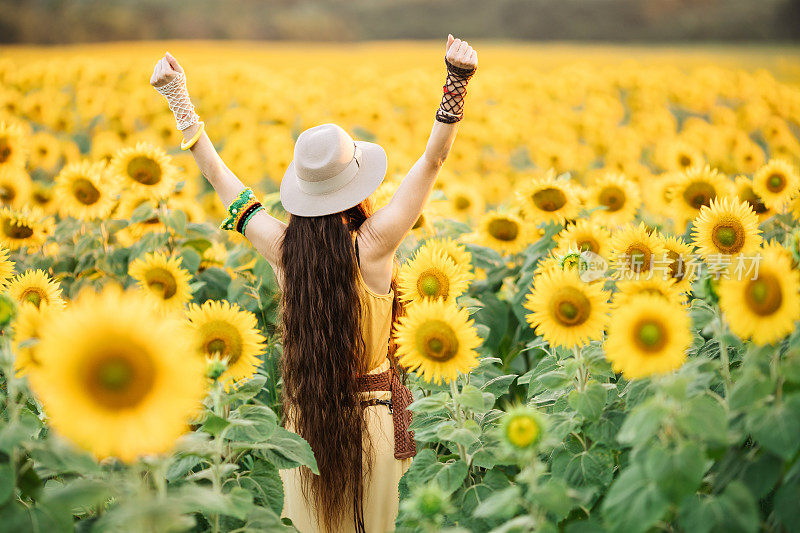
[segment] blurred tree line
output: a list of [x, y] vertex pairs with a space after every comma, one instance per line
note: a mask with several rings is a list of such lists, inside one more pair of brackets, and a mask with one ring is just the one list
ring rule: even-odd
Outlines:
[[213, 39], [330, 40], [417, 39], [440, 38], [447, 30], [476, 38], [555, 40], [660, 41], [784, 41], [800, 39], [800, 0], [169, 0], [0, 0], [0, 42], [57, 43], [149, 39]]

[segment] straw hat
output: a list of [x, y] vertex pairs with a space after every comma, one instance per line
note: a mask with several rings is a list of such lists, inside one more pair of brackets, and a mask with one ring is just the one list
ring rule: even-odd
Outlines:
[[384, 149], [375, 143], [353, 140], [345, 130], [335, 124], [329, 123], [307, 129], [300, 134], [294, 147], [294, 158], [285, 173], [280, 185], [280, 196], [282, 205], [287, 212], [306, 217], [319, 216], [343, 211], [358, 204], [373, 193], [384, 179], [387, 169], [387, 158]]

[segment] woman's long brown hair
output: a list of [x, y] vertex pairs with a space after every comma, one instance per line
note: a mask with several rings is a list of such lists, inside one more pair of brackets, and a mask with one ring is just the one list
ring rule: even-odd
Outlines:
[[[369, 472], [372, 462], [372, 444], [364, 430], [366, 426], [356, 376], [369, 371], [361, 327], [362, 306], [359, 294], [358, 265], [352, 235], [372, 213], [371, 197], [345, 211], [324, 216], [306, 217], [291, 215], [283, 238], [281, 264], [284, 277], [281, 311], [283, 399], [287, 423], [311, 445], [320, 473], [315, 476], [307, 467], [301, 467], [301, 488], [307, 500], [314, 503], [325, 529], [330, 531], [342, 518], [347, 507], [352, 509], [356, 531], [364, 532], [363, 503], [363, 480]], [[396, 291], [397, 260], [390, 287], [395, 290], [391, 323], [404, 312]], [[392, 340], [389, 347], [392, 365], [395, 348]], [[366, 442], [366, 453], [362, 464], [362, 442]]]

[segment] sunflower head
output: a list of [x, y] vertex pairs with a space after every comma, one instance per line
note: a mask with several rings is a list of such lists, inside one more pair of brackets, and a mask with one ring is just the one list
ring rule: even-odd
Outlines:
[[562, 223], [577, 216], [580, 206], [576, 192], [576, 186], [564, 178], [557, 178], [552, 170], [542, 177], [535, 178], [517, 191], [516, 195], [522, 206], [526, 220], [536, 224], [553, 222]]
[[502, 418], [501, 427], [501, 434], [504, 440], [512, 449], [521, 450], [527, 450], [536, 446], [541, 440], [545, 429], [543, 416], [536, 409], [525, 406], [517, 406], [508, 410]]
[[735, 197], [724, 197], [718, 199], [714, 199], [710, 205], [703, 207], [698, 216], [694, 221], [692, 234], [693, 242], [702, 256], [707, 259], [718, 254], [729, 256], [751, 252], [757, 249], [761, 241], [760, 232], [758, 228], [758, 218], [748, 203], [741, 201]]
[[595, 284], [589, 284], [582, 281], [577, 270], [551, 270], [541, 274], [534, 279], [532, 292], [528, 295], [523, 307], [531, 311], [525, 318], [551, 346], [561, 346], [569, 348], [585, 344], [591, 340], [600, 338], [605, 327], [609, 308], [608, 299], [610, 294]]
[[502, 213], [495, 210], [484, 214], [478, 224], [477, 235], [479, 243], [505, 254], [514, 254], [523, 250], [530, 242], [531, 231], [526, 222], [512, 212]]
[[43, 304], [47, 304], [59, 307], [64, 307], [65, 303], [62, 297], [62, 290], [59, 283], [53, 279], [44, 271], [40, 269], [29, 269], [11, 279], [8, 284], [7, 289], [9, 293], [16, 301], [22, 305], [32, 305], [38, 308]]
[[124, 290], [119, 284], [111, 283], [98, 292], [86, 285], [69, 307], [43, 320], [40, 329], [40, 343], [35, 347], [39, 364], [30, 368], [30, 384], [41, 401], [54, 429], [80, 446], [92, 452], [99, 458], [114, 456], [128, 462], [143, 454], [162, 453], [168, 450], [179, 436], [186, 431], [188, 418], [195, 413], [205, 392], [202, 364], [192, 356], [189, 333], [176, 316], [153, 316], [149, 303], [136, 292]]
[[611, 361], [613, 369], [630, 379], [645, 377], [652, 374], [669, 372], [681, 366], [686, 358], [686, 351], [691, 344], [690, 320], [687, 309], [678, 304], [666, 301], [661, 297], [653, 294], [641, 293], [632, 296], [625, 305], [616, 309], [612, 316], [606, 342], [606, 357]]
[[160, 147], [141, 142], [134, 147], [123, 148], [116, 153], [109, 165], [110, 170], [124, 185], [137, 192], [143, 192], [154, 198], [166, 197], [174, 190], [179, 174], [169, 157]]
[[617, 271], [617, 277], [621, 278], [632, 277], [637, 277], [642, 274], [650, 273], [658, 267], [658, 262], [662, 260], [666, 252], [662, 242], [657, 235], [650, 232], [643, 222], [636, 226], [630, 224], [613, 233], [611, 245]]
[[457, 265], [450, 258], [443, 249], [432, 246], [419, 248], [414, 258], [402, 268], [399, 279], [400, 298], [404, 301], [413, 302], [425, 299], [434, 300], [438, 299], [450, 301], [462, 294], [467, 288], [470, 277], [463, 267]]
[[429, 382], [433, 381], [438, 384], [443, 380], [448, 382], [456, 378], [459, 372], [466, 373], [478, 364], [476, 349], [482, 342], [472, 325], [474, 321], [468, 318], [468, 310], [457, 308], [454, 303], [437, 300], [423, 300], [409, 308], [407, 315], [400, 318], [395, 333], [395, 337], [400, 364], [412, 370], [418, 370], [422, 378]]
[[785, 159], [779, 158], [770, 160], [753, 175], [753, 191], [762, 198], [765, 205], [777, 211], [783, 211], [788, 203], [797, 193], [800, 188], [800, 176], [795, 166]]
[[638, 184], [622, 175], [614, 173], [607, 173], [591, 187], [588, 202], [590, 207], [599, 206], [603, 208], [592, 212], [592, 219], [609, 227], [613, 227], [631, 222], [641, 204], [641, 200]]
[[144, 257], [135, 259], [129, 267], [129, 275], [138, 282], [139, 287], [146, 292], [151, 299], [164, 308], [181, 310], [191, 298], [190, 273], [181, 267], [181, 258], [177, 256], [170, 257], [165, 252], [148, 252]]
[[194, 334], [196, 350], [199, 359], [223, 361], [227, 368], [218, 378], [228, 389], [253, 376], [262, 362], [258, 356], [262, 353], [266, 339], [260, 332], [255, 315], [227, 301], [208, 300], [201, 305], [192, 302], [188, 307], [186, 315]]
[[743, 339], [751, 339], [759, 345], [776, 343], [794, 330], [794, 324], [800, 317], [800, 274], [792, 268], [791, 256], [786, 249], [779, 245], [771, 244], [761, 248], [758, 254], [753, 255], [750, 259], [751, 264], [725, 279], [719, 281], [719, 296], [720, 306], [733, 332]]

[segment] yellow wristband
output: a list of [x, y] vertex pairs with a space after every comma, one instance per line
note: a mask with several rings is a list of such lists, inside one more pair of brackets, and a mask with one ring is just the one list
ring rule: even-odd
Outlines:
[[198, 141], [204, 130], [204, 122], [202, 121], [199, 123], [200, 127], [194, 136], [188, 141], [181, 141], [181, 150], [188, 150]]

